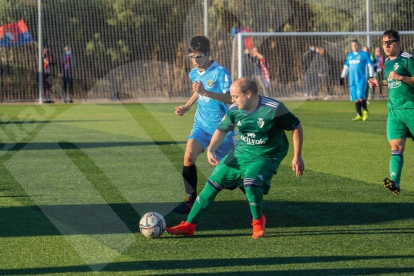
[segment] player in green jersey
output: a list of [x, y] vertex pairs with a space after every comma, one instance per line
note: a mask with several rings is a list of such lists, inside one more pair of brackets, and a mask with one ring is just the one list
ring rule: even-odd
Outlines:
[[[271, 98], [259, 96], [257, 85], [252, 79], [242, 78], [234, 82], [230, 88], [233, 104], [219, 125], [213, 136], [207, 152], [207, 157], [210, 164], [217, 165], [207, 182], [203, 190], [197, 198], [187, 220], [176, 226], [165, 230], [171, 234], [193, 236], [196, 225], [202, 215], [213, 202], [218, 193], [225, 188], [230, 189], [238, 187], [244, 187], [253, 217], [253, 233], [252, 238], [260, 238], [266, 235], [265, 229], [266, 219], [263, 213], [263, 195], [269, 191], [271, 179], [278, 169], [281, 162], [288, 152], [289, 144], [285, 131], [292, 131], [294, 150], [294, 156], [292, 162], [292, 169], [298, 177], [304, 172], [304, 163], [301, 156], [303, 139], [303, 130], [299, 120], [286, 108], [284, 104]], [[223, 141], [228, 131], [232, 131], [236, 126], [239, 131], [239, 141], [235, 148], [224, 158], [219, 162], [214, 155], [215, 150]]]
[[370, 87], [379, 87], [379, 85], [388, 85], [389, 100], [387, 105], [388, 109], [387, 128], [387, 136], [391, 149], [391, 156], [389, 165], [390, 177], [383, 180], [383, 186], [390, 190], [396, 195], [400, 193], [400, 181], [403, 164], [403, 154], [407, 137], [413, 139], [414, 127], [414, 60], [411, 54], [401, 50], [400, 37], [398, 32], [394, 30], [389, 30], [384, 32], [382, 39], [382, 45], [385, 53], [388, 57], [384, 63], [385, 67], [385, 80], [380, 83], [374, 77], [368, 81]]

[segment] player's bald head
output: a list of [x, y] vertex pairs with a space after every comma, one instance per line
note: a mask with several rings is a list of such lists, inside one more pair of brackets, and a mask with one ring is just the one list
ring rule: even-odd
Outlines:
[[256, 95], [258, 94], [258, 88], [256, 83], [253, 79], [247, 78], [243, 77], [245, 78], [240, 78], [236, 80], [233, 84], [235, 86], [239, 89], [241, 93], [245, 94], [249, 91]]

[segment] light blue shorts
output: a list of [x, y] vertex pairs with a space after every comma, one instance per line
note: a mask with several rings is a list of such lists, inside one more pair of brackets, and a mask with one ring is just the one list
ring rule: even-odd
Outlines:
[[352, 84], [350, 87], [350, 100], [356, 102], [354, 101], [358, 101], [360, 99], [366, 99], [366, 94], [367, 80], [361, 79], [363, 80], [359, 80], [358, 83]]
[[[232, 148], [234, 148], [236, 144], [235, 136], [234, 136], [230, 134], [225, 137], [225, 138], [223, 142], [218, 148], [215, 153], [215, 157], [219, 160], [220, 160], [230, 152]], [[199, 128], [194, 128], [191, 132], [191, 133], [188, 139], [194, 139], [199, 142], [202, 146], [204, 150], [208, 147], [211, 141], [212, 137], [212, 135], [204, 131], [203, 129]]]

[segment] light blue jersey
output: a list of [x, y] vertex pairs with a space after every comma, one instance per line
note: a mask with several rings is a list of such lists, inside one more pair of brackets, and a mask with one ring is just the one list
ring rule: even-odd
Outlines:
[[[193, 129], [202, 129], [207, 133], [212, 135], [227, 112], [228, 108], [227, 104], [205, 96], [199, 95], [197, 103], [198, 107], [195, 116]], [[211, 65], [203, 72], [199, 72], [197, 67], [190, 71], [189, 76], [192, 82], [196, 82], [201, 81], [203, 84], [205, 89], [211, 92], [220, 93], [230, 93], [231, 78], [229, 72], [215, 61], [213, 61]]]
[[369, 63], [372, 67], [374, 65], [370, 58], [369, 54], [361, 50], [356, 53], [352, 52], [348, 54], [345, 61], [345, 65], [349, 68], [349, 80], [351, 101], [357, 101], [358, 99], [365, 98], [365, 91], [369, 75], [368, 68]]

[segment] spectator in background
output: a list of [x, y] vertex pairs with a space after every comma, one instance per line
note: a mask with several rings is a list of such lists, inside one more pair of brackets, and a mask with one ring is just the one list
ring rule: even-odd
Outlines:
[[[68, 100], [71, 103], [73, 103], [73, 85], [74, 77], [75, 63], [71, 50], [67, 45], [64, 49], [64, 53], [62, 57], [62, 61], [63, 83], [63, 97], [65, 104]], [[67, 101], [67, 99], [68, 95], [70, 97]]]
[[3, 100], [3, 92], [1, 91], [5, 91], [3, 89], [3, 63], [1, 57], [0, 59], [0, 102], [4, 101]]
[[255, 80], [259, 85], [260, 86], [264, 96], [269, 96], [268, 90], [270, 87], [270, 79], [267, 67], [267, 63], [264, 57], [259, 51], [257, 47], [255, 47], [251, 49], [251, 50], [247, 55], [250, 59], [253, 64], [253, 77]]
[[[375, 50], [374, 55], [376, 67], [376, 76], [379, 81], [385, 80], [384, 79], [384, 62], [383, 55], [382, 55], [380, 47], [376, 47]], [[379, 89], [379, 93], [382, 94], [382, 90], [380, 85], [378, 88]], [[373, 90], [375, 94], [375, 87], [372, 88]]]
[[373, 77], [373, 64], [370, 59], [369, 54], [361, 50], [361, 45], [357, 39], [351, 40], [351, 46], [352, 52], [347, 55], [343, 68], [340, 80], [340, 85], [344, 85], [344, 78], [349, 74], [350, 100], [355, 102], [355, 106], [357, 114], [357, 116], [351, 120], [355, 121], [367, 121], [369, 114], [367, 107], [367, 102], [365, 96], [365, 90], [367, 85], [368, 77]]
[[[370, 52], [370, 51], [369, 47], [365, 46], [361, 49], [365, 52], [368, 53], [369, 56], [371, 61], [373, 64], [373, 77], [376, 77], [376, 66], [374, 54], [373, 56]], [[368, 105], [371, 97], [370, 90], [370, 88], [367, 84], [365, 91], [365, 98], [367, 102]], [[373, 93], [375, 93], [374, 90]]]
[[413, 41], [412, 53], [411, 53], [414, 57], [414, 43]]
[[317, 46], [316, 49], [315, 61], [318, 79], [318, 84], [317, 89], [315, 92], [315, 96], [318, 96], [318, 93], [321, 87], [321, 85], [326, 79], [328, 75], [330, 70], [328, 61], [327, 56], [323, 47], [321, 46]]
[[374, 55], [376, 67], [376, 72], [382, 72], [384, 69], [384, 64], [383, 55], [382, 55], [380, 47], [376, 47], [375, 50]]
[[[252, 32], [252, 29], [245, 27], [236, 27], [232, 29], [231, 32], [232, 37], [236, 36], [239, 33], [248, 33]], [[253, 47], [253, 41], [251, 36], [245, 36], [243, 37], [243, 41], [244, 47], [246, 47], [248, 49], [252, 49]]]
[[254, 74], [254, 65], [251, 59], [250, 54], [250, 50], [249, 48], [245, 48], [243, 58], [243, 76], [252, 77]]
[[52, 96], [51, 98], [52, 94], [51, 88], [53, 84], [52, 68], [53, 64], [53, 57], [49, 49], [48, 48], [44, 48], [43, 53], [43, 77], [44, 93], [44, 97], [45, 103], [53, 103]]
[[318, 76], [316, 68], [314, 68], [313, 63], [314, 59], [316, 55], [316, 50], [314, 46], [309, 46], [309, 49], [303, 54], [302, 61], [305, 72], [304, 75], [305, 79], [306, 95], [308, 97], [315, 95], [317, 90], [318, 82]]

